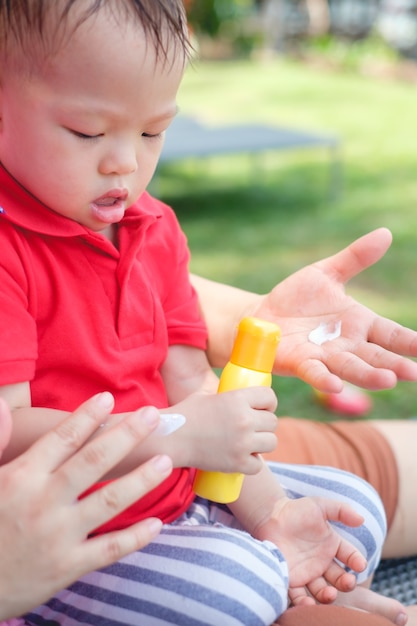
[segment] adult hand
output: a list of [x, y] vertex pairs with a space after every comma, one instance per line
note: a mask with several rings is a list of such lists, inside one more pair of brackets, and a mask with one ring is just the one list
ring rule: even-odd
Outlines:
[[[276, 322], [281, 326], [282, 337], [274, 365], [274, 374], [297, 376], [318, 389], [327, 392], [339, 392], [342, 388], [342, 379], [363, 387], [374, 390], [394, 387], [398, 380], [417, 381], [417, 364], [401, 355], [417, 357], [417, 333], [378, 315], [345, 293], [345, 284], [352, 278], [379, 260], [391, 245], [392, 237], [388, 229], [380, 228], [360, 238], [338, 253], [302, 269], [280, 283], [258, 302], [251, 314]], [[332, 328], [337, 322], [341, 322], [341, 336], [319, 346], [308, 340], [309, 333], [323, 323]]]
[[[127, 475], [78, 501], [78, 496], [99, 479], [154, 430], [159, 422], [159, 415], [156, 409], [148, 407], [128, 415], [118, 424], [90, 442], [86, 442], [113, 409], [112, 395], [105, 392], [94, 397], [85, 403], [53, 430], [40, 439], [26, 452], [0, 469], [0, 620], [16, 616], [43, 602], [86, 572], [103, 567], [148, 544], [160, 531], [162, 524], [159, 519], [147, 519], [127, 529], [89, 539], [87, 534], [123, 510], [156, 486], [171, 473], [172, 465], [168, 456], [155, 457]], [[0, 429], [5, 426], [0, 442], [1, 452], [10, 433], [11, 420], [6, 403], [0, 399]]]

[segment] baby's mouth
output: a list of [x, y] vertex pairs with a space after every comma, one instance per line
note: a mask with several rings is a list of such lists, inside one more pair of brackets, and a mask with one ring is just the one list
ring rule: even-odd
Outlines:
[[119, 200], [118, 198], [110, 197], [107, 198], [103, 198], [98, 200], [94, 203], [95, 205], [105, 207], [114, 206]]
[[94, 217], [104, 223], [110, 224], [119, 222], [123, 218], [126, 208], [126, 200], [128, 196], [128, 192], [125, 190], [113, 190], [98, 198], [92, 202], [91, 207]]

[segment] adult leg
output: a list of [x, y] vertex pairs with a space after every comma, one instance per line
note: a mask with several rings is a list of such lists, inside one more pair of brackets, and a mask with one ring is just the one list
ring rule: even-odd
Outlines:
[[371, 421], [376, 433], [383, 435], [389, 443], [395, 457], [398, 474], [398, 501], [393, 520], [388, 533], [383, 553], [385, 558], [396, 558], [417, 554], [417, 501], [416, 497], [417, 465], [416, 445], [417, 441], [417, 421], [411, 420]]

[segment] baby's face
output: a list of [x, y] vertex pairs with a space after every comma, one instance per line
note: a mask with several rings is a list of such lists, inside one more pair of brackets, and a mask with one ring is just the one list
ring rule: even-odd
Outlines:
[[163, 144], [163, 135], [176, 113], [176, 95], [184, 69], [184, 52], [171, 43], [167, 60], [156, 57], [154, 45], [134, 20], [122, 25], [103, 9], [79, 27], [68, 44], [61, 48], [43, 68], [27, 79], [6, 71], [0, 93], [0, 160], [12, 176], [31, 193], [53, 210], [96, 231], [104, 230], [122, 219], [125, 211], [146, 188], [154, 172]]

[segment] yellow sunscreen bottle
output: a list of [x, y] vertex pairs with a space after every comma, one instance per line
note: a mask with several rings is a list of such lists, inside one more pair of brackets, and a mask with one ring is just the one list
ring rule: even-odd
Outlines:
[[[272, 377], [271, 373], [277, 348], [281, 334], [280, 329], [277, 325], [267, 321], [253, 317], [246, 317], [240, 321], [230, 360], [225, 367], [221, 375], [218, 389], [218, 393], [252, 386], [271, 386]], [[245, 475], [238, 473], [226, 473], [198, 470], [194, 483], [194, 490], [197, 495], [219, 503], [231, 503], [238, 499]]]

